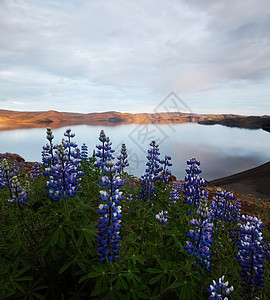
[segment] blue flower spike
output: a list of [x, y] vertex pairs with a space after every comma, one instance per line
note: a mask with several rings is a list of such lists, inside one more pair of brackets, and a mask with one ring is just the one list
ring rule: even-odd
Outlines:
[[167, 211], [163, 211], [163, 210], [157, 214], [155, 215], [157, 216], [155, 216], [158, 222], [162, 225], [168, 223], [168, 218], [166, 217], [168, 214], [168, 212]]
[[241, 225], [241, 230], [240, 237], [238, 243], [238, 251], [236, 256], [242, 269], [242, 273], [240, 274], [244, 282], [246, 283], [248, 292], [250, 293], [250, 297], [255, 297], [256, 293], [260, 292], [264, 286], [264, 259], [265, 257], [263, 236], [262, 229], [264, 227], [260, 219], [256, 217], [247, 216], [243, 215], [240, 219], [245, 223]]
[[225, 276], [224, 275], [218, 280], [217, 284], [215, 280], [214, 279], [210, 285], [210, 288], [207, 288], [208, 292], [211, 294], [208, 300], [228, 300], [228, 298], [233, 291], [234, 291], [234, 286], [228, 287], [229, 283], [224, 281]]

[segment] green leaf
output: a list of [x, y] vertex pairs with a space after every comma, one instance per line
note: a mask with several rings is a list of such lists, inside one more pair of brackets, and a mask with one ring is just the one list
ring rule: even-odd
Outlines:
[[166, 278], [166, 274], [163, 274], [161, 283], [160, 288], [162, 292], [165, 288], [167, 283]]
[[33, 292], [32, 295], [36, 297], [36, 298], [41, 300], [45, 300], [45, 297], [40, 294]]
[[152, 278], [149, 282], [149, 284], [153, 284], [160, 280], [162, 278], [163, 274], [160, 274]]
[[176, 288], [177, 288], [183, 285], [183, 283], [181, 282], [177, 282], [173, 283], [170, 287], [171, 289]]
[[[20, 270], [20, 271], [16, 273], [15, 278], [19, 277], [21, 275], [31, 268], [31, 266], [25, 266], [25, 267]], [[16, 268], [17, 270], [17, 267]]]
[[33, 277], [31, 276], [23, 276], [25, 277], [16, 278], [15, 281], [28, 281], [31, 280], [29, 281], [33, 280]]
[[80, 278], [79, 283], [81, 283], [86, 280], [88, 279], [88, 274], [86, 274]]
[[107, 291], [108, 287], [101, 287], [103, 288], [96, 289], [92, 291], [91, 296], [93, 297], [101, 294]]
[[121, 287], [121, 283], [120, 276], [118, 276], [117, 281], [115, 287], [118, 291]]
[[60, 231], [59, 228], [54, 232], [52, 239], [51, 240], [51, 246], [54, 246], [57, 242], [59, 235]]
[[66, 270], [72, 265], [73, 261], [70, 261], [68, 262], [61, 267], [58, 273], [61, 274]]
[[90, 278], [95, 278], [103, 275], [101, 274], [103, 273], [98, 272], [100, 273], [96, 272], [93, 272], [89, 273], [85, 275], [80, 278], [79, 283], [80, 283]]
[[92, 247], [91, 235], [86, 231], [84, 231], [84, 235], [88, 245], [91, 247]]
[[86, 267], [82, 261], [78, 260], [76, 261], [78, 265], [84, 273], [85, 271], [86, 273]]
[[78, 246], [80, 247], [82, 244], [84, 239], [84, 235], [83, 232], [81, 232], [78, 240]]
[[125, 280], [121, 275], [120, 278], [119, 276], [122, 285], [124, 289], [128, 289], [128, 286]]
[[60, 235], [60, 245], [63, 247], [67, 246], [66, 245], [66, 239], [64, 231], [61, 227], [59, 231]]
[[44, 257], [48, 251], [50, 247], [50, 244], [49, 243], [44, 247], [43, 248], [40, 255], [42, 259], [43, 257], [44, 259]]
[[160, 269], [153, 268], [150, 268], [146, 269], [147, 272], [152, 273], [163, 273], [164, 271]]

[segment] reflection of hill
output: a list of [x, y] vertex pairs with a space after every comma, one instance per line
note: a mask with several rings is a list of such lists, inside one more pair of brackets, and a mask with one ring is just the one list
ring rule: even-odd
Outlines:
[[200, 124], [209, 125], [219, 124], [222, 125], [229, 127], [247, 128], [252, 129], [258, 129], [262, 128], [263, 130], [268, 131], [270, 132], [270, 117], [268, 116], [258, 117], [260, 116], [250, 116], [246, 117], [240, 116], [236, 116], [232, 118], [227, 118], [212, 120], [207, 120], [199, 121]]
[[83, 114], [52, 111], [32, 112], [20, 112], [16, 111], [0, 110], [0, 130], [5, 130], [19, 128], [32, 128], [39, 127], [43, 128], [49, 126], [53, 128], [59, 128], [59, 127], [84, 124], [89, 125], [102, 125], [113, 126], [123, 124], [129, 124], [133, 123], [138, 124], [163, 124], [174, 123], [197, 122], [203, 124], [219, 124], [228, 126], [250, 128], [262, 128], [266, 130], [270, 129], [270, 117], [266, 116], [262, 117], [250, 117], [228, 114], [215, 115], [209, 114], [203, 114], [181, 113], [177, 112], [173, 113], [155, 113], [151, 114], [143, 113], [134, 114], [117, 112], [113, 111], [109, 112]]

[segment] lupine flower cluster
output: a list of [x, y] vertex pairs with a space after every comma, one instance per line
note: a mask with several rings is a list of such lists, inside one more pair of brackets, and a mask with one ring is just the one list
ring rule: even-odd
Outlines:
[[[154, 141], [150, 142], [150, 147], [151, 147], [148, 151], [147, 160], [145, 174], [141, 176], [141, 184], [142, 188], [141, 193], [141, 199], [147, 200], [148, 199], [152, 199], [156, 196], [155, 193], [155, 189], [154, 182], [160, 180], [158, 181], [163, 181], [168, 184], [169, 180], [169, 176], [171, 175], [171, 171], [167, 168], [173, 164], [170, 163], [171, 157], [166, 155], [164, 160], [159, 159], [160, 154], [158, 144]], [[163, 167], [160, 165], [164, 165]]]
[[67, 155], [68, 161], [69, 162], [73, 161], [73, 163], [82, 161], [80, 160], [81, 156], [80, 151], [75, 142], [71, 141], [71, 137], [72, 138], [76, 137], [74, 133], [71, 133], [71, 129], [67, 129], [65, 133], [64, 132], [64, 136], [67, 138], [62, 140], [62, 144], [64, 147], [66, 155]]
[[76, 163], [68, 162], [68, 157], [65, 152], [64, 145], [60, 144], [56, 152], [57, 156], [57, 163], [49, 168], [46, 169], [45, 175], [49, 174], [50, 176], [45, 187], [48, 191], [48, 196], [56, 201], [60, 201], [61, 195], [65, 200], [68, 196], [70, 197], [74, 197], [80, 185], [81, 179], [79, 176], [83, 175], [83, 172], [79, 170], [80, 165], [76, 159], [75, 162]]
[[5, 158], [2, 159], [0, 166], [0, 188], [2, 189], [6, 187], [8, 187], [11, 199], [13, 196], [11, 187], [12, 181], [12, 179], [14, 176], [19, 177], [18, 172], [16, 172], [16, 168], [14, 173], [14, 169], [12, 166], [11, 171], [7, 159], [8, 155], [6, 152]]
[[234, 291], [234, 286], [228, 287], [228, 281], [226, 282], [224, 282], [224, 276], [225, 278], [224, 274], [218, 281], [217, 284], [215, 280], [214, 279], [210, 285], [210, 288], [207, 288], [208, 292], [211, 294], [208, 300], [228, 300], [228, 298], [233, 291]]
[[157, 220], [160, 224], [164, 224], [168, 222], [168, 220], [166, 216], [168, 215], [168, 212], [167, 211], [163, 211], [163, 210], [157, 214], [155, 215], [157, 216], [155, 216]]
[[115, 150], [111, 148], [112, 143], [110, 142], [110, 138], [108, 137], [106, 137], [106, 135], [103, 130], [101, 130], [99, 138], [101, 144], [95, 146], [98, 150], [95, 154], [95, 155], [98, 159], [96, 163], [96, 166], [101, 166], [101, 167], [103, 171], [105, 164], [106, 166], [106, 162], [114, 159], [113, 155], [111, 154], [115, 152]]
[[50, 142], [43, 146], [42, 157], [42, 162], [44, 167], [48, 167], [55, 164], [55, 159], [54, 150], [56, 150], [58, 146], [59, 145], [53, 145], [53, 142], [54, 136], [50, 127], [48, 127], [46, 131], [46, 137], [48, 140]]
[[180, 200], [180, 194], [182, 189], [182, 185], [180, 181], [175, 182], [175, 180], [172, 185], [172, 191], [171, 189], [169, 199], [172, 200], [173, 203], [175, 203]]
[[11, 203], [18, 203], [18, 205], [22, 205], [25, 204], [25, 200], [26, 202], [29, 198], [26, 193], [25, 191], [20, 184], [17, 176], [13, 176], [11, 183], [11, 185], [12, 199], [8, 199], [8, 202]]
[[169, 178], [171, 175], [171, 171], [167, 168], [173, 165], [172, 164], [170, 161], [171, 161], [171, 157], [169, 156], [165, 156], [165, 159], [160, 159], [159, 161], [161, 165], [163, 165], [161, 172], [160, 180], [163, 182], [168, 183], [169, 183]]
[[246, 283], [251, 297], [264, 286], [264, 262], [263, 260], [265, 256], [263, 246], [264, 245], [262, 231], [263, 225], [260, 219], [254, 217], [242, 215], [241, 220], [245, 222], [241, 226], [241, 232], [240, 237], [238, 243], [238, 252], [236, 256], [242, 268], [241, 276]]
[[[209, 197], [206, 191], [201, 189], [202, 187], [206, 186], [206, 184], [205, 180], [201, 178], [199, 174], [203, 171], [200, 170], [200, 160], [199, 162], [196, 158], [192, 158], [187, 161], [188, 168], [186, 170], [185, 182], [184, 187], [184, 196], [185, 194], [184, 202], [195, 208], [198, 208], [200, 202], [200, 198], [203, 196]], [[187, 215], [191, 213], [191, 208], [187, 213]]]
[[18, 162], [15, 160], [11, 169], [13, 177], [14, 176], [20, 177], [19, 176], [19, 169]]
[[12, 177], [10, 173], [9, 168], [8, 162], [6, 158], [4, 158], [1, 163], [0, 168], [0, 188], [4, 188], [10, 185], [10, 182]]
[[159, 162], [160, 164], [159, 154], [160, 156], [159, 148], [158, 144], [154, 141], [153, 140], [150, 144], [150, 148], [151, 147], [148, 151], [147, 159], [148, 161], [146, 164], [147, 167], [145, 171], [147, 175], [148, 174], [154, 175], [154, 180], [156, 180], [160, 179], [160, 174], [158, 174], [162, 171], [162, 167], [160, 167]]
[[54, 147], [52, 141], [54, 137], [50, 128], [47, 128], [47, 138], [50, 144], [43, 147], [43, 163], [45, 167], [44, 175], [50, 177], [47, 181], [47, 185], [45, 187], [48, 191], [48, 196], [54, 200], [58, 202], [62, 196], [65, 200], [67, 196], [74, 197], [80, 185], [81, 180], [80, 176], [84, 174], [80, 169], [80, 153], [79, 149], [71, 150], [78, 145], [70, 141], [75, 135], [68, 128], [64, 134], [67, 138], [67, 140], [63, 139], [61, 144], [57, 146], [56, 150], [54, 153], [55, 145]]
[[208, 219], [205, 219], [208, 215], [207, 203], [206, 198], [202, 198], [200, 205], [197, 211], [197, 213], [203, 218], [198, 220], [193, 218], [189, 223], [197, 229], [188, 231], [187, 236], [191, 241], [186, 241], [186, 245], [184, 247], [187, 251], [188, 254], [192, 254], [196, 259], [196, 263], [200, 265], [210, 272], [211, 266], [211, 255], [210, 250], [213, 246], [213, 223], [210, 223]]
[[121, 178], [123, 178], [123, 174], [124, 170], [125, 167], [129, 166], [129, 163], [127, 159], [128, 156], [126, 146], [125, 144], [122, 144], [121, 151], [120, 155], [118, 156], [117, 157], [118, 160], [115, 165], [118, 167], [118, 172]]
[[121, 212], [121, 206], [115, 206], [114, 202], [110, 207], [106, 204], [100, 204], [98, 212], [101, 216], [102, 215], [98, 221], [98, 240], [97, 238], [98, 244], [98, 252], [100, 261], [104, 261], [107, 256], [109, 261], [113, 259], [119, 259], [118, 252], [120, 238], [120, 234], [121, 222], [120, 218], [122, 217]]
[[210, 205], [210, 210], [211, 220], [218, 219], [222, 221], [233, 221], [236, 223], [238, 222], [240, 217], [241, 211], [241, 202], [237, 199], [234, 204], [230, 201], [235, 200], [235, 197], [233, 193], [225, 191], [221, 191], [221, 189], [217, 189], [216, 194], [213, 198], [213, 200], [211, 204]]
[[148, 160], [146, 164], [147, 167], [144, 174], [141, 177], [141, 181], [142, 189], [140, 193], [141, 193], [141, 197], [143, 200], [152, 199], [156, 196], [155, 193], [155, 189], [154, 182], [159, 179], [160, 179], [160, 175], [159, 174], [162, 169], [159, 165], [159, 158], [158, 156], [160, 155], [158, 145], [154, 140], [150, 144], [151, 148], [148, 151], [147, 160]]
[[88, 148], [86, 144], [84, 142], [83, 145], [81, 147], [81, 159], [83, 160], [87, 160], [88, 158]]
[[122, 181], [120, 177], [115, 174], [117, 169], [112, 161], [107, 161], [103, 168], [105, 174], [101, 179], [100, 186], [106, 188], [106, 190], [100, 191], [100, 195], [99, 198], [103, 201], [99, 208], [98, 212], [101, 216], [98, 222], [98, 236], [97, 240], [98, 248], [98, 253], [100, 261], [104, 261], [106, 257], [110, 260], [115, 259], [119, 259], [118, 255], [118, 251], [120, 239], [119, 231], [121, 227], [121, 206], [119, 206], [120, 202], [123, 198], [120, 189], [123, 185]]
[[30, 172], [32, 180], [34, 181], [37, 179], [35, 178], [40, 178], [42, 174], [41, 169], [41, 168], [40, 164], [38, 164], [36, 163], [31, 169], [31, 174]]

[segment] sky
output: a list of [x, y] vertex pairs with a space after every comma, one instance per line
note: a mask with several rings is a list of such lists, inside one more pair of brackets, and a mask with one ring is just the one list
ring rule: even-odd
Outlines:
[[[270, 0], [97, 0], [0, 0], [0, 109], [27, 111], [38, 111], [53, 110], [84, 113], [108, 111], [115, 111], [136, 113], [140, 112], [173, 111], [204, 113], [229, 113], [247, 115], [270, 115]], [[177, 100], [172, 99], [172, 91]]]

